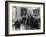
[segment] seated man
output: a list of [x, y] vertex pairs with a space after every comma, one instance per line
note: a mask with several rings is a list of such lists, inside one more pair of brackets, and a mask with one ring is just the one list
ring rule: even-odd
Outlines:
[[19, 20], [17, 20], [14, 25], [16, 30], [18, 29], [19, 31], [20, 27], [20, 23], [21, 24]]
[[[33, 28], [36, 29], [40, 29], [40, 18], [37, 14], [34, 19], [34, 21]], [[39, 18], [38, 19], [38, 17], [39, 17]]]

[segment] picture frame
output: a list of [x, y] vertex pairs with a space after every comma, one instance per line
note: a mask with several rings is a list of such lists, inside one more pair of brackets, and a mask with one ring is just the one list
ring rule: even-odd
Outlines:
[[[5, 36], [18, 36], [18, 35], [35, 35], [35, 34], [37, 35], [37, 34], [45, 34], [45, 3], [40, 3], [40, 2], [24, 2], [24, 1], [5, 1]], [[27, 24], [29, 24], [29, 22], [25, 23], [25, 21], [24, 22], [21, 20], [21, 18], [23, 19], [23, 16], [26, 17], [27, 14], [27, 17], [32, 16], [35, 18], [36, 17], [36, 20], [40, 16], [40, 20], [37, 20], [40, 21], [40, 23], [39, 22], [37, 22], [38, 23], [38, 25], [36, 26], [36, 22], [35, 25], [34, 25], [31, 23], [31, 26]], [[20, 23], [23, 24], [22, 26], [20, 25], [18, 27], [21, 27], [19, 29], [17, 28], [16, 22], [15, 25], [13, 25], [15, 20], [17, 19], [18, 20], [19, 19], [19, 21], [21, 20], [21, 22]], [[12, 26], [14, 27], [15, 26], [15, 31], [13, 27], [13, 30], [12, 30]], [[20, 10], [21, 10], [21, 13], [19, 13]], [[32, 13], [32, 10], [34, 13]], [[37, 16], [38, 14], [39, 16]], [[25, 26], [25, 24], [27, 25]], [[17, 31], [17, 29], [19, 30]], [[25, 19], [25, 20], [28, 21]], [[39, 24], [40, 24], [40, 27]], [[26, 12], [28, 12], [26, 13]], [[37, 12], [39, 12], [37, 13]], [[14, 17], [16, 17], [14, 18]], [[20, 18], [20, 17], [22, 17]], [[25, 27], [23, 28], [23, 27]], [[18, 13], [17, 13], [18, 12]], [[25, 13], [24, 12], [25, 12]], [[15, 13], [16, 13], [16, 14]], [[21, 13], [22, 13], [22, 14]], [[21, 14], [21, 15], [20, 14]], [[20, 16], [19, 15], [20, 15]], [[31, 21], [32, 22], [32, 21]], [[22, 22], [22, 23], [21, 22]], [[24, 25], [24, 26], [23, 26]], [[33, 26], [32, 25], [33, 25]], [[23, 27], [22, 26], [23, 26]], [[33, 27], [34, 26], [34, 27]], [[38, 26], [39, 26], [39, 27]], [[38, 28], [37, 27], [38, 27]], [[20, 30], [19, 29], [20, 29]]]

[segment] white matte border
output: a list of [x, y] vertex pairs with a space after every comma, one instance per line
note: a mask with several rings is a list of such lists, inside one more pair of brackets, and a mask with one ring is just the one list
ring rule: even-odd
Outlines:
[[[43, 31], [43, 5], [41, 4], [30, 4], [18, 3], [10, 3], [9, 1], [8, 6], [8, 14], [9, 12], [8, 17], [9, 17], [8, 20], [9, 18], [8, 23], [8, 28], [9, 34], [20, 34], [31, 33], [42, 33]], [[39, 30], [26, 30], [20, 31], [22, 30], [18, 31], [14, 31], [12, 28], [12, 6], [16, 6], [25, 7], [40, 7], [40, 11], [41, 21], [41, 29]]]

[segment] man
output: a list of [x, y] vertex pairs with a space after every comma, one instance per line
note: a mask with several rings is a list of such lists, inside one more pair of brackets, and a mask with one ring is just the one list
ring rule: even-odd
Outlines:
[[16, 20], [14, 26], [15, 26], [15, 30], [19, 30], [20, 28], [20, 26], [21, 22], [19, 20], [18, 18], [17, 22]]
[[34, 24], [35, 25], [33, 25], [35, 29], [40, 29], [40, 23], [39, 25], [40, 21], [40, 18], [37, 14], [35, 17]]

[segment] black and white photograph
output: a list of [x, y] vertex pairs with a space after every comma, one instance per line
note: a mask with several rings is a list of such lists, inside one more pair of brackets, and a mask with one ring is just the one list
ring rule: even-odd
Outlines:
[[6, 21], [5, 22], [6, 31], [6, 35], [19, 35], [32, 34], [44, 34], [45, 30], [44, 27], [45, 29], [45, 14], [44, 16], [45, 10], [44, 12], [45, 8], [44, 10], [45, 6], [45, 4], [43, 3], [30, 2], [18, 2], [20, 1], [16, 2], [18, 1], [12, 2], [6, 1], [5, 8]]
[[41, 25], [40, 20], [41, 22], [40, 17], [40, 7], [35, 7], [37, 8], [33, 7], [35, 8], [31, 7], [25, 7], [13, 6], [12, 9], [12, 21], [13, 25], [12, 23], [13, 27], [13, 30], [31, 30], [40, 29], [40, 23]]

